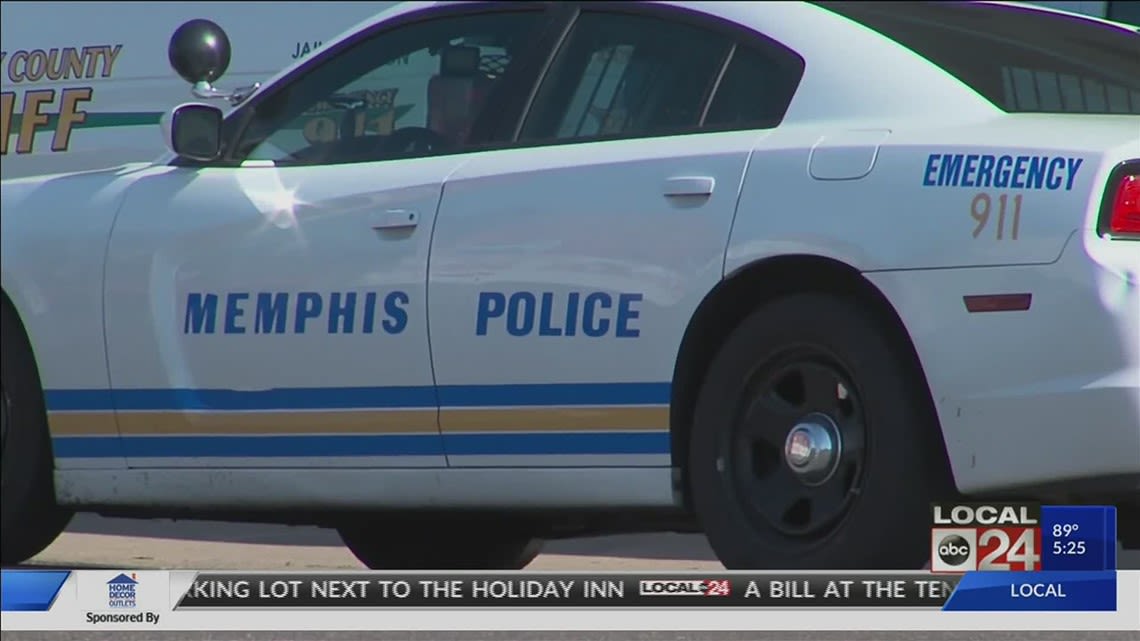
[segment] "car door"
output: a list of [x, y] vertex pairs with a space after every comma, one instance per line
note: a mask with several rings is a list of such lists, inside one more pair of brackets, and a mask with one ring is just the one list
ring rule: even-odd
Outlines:
[[682, 336], [698, 304], [722, 277], [723, 259], [743, 174], [755, 142], [782, 117], [788, 100], [772, 98], [785, 88], [763, 83], [766, 69], [779, 77], [786, 52], [765, 40], [753, 47], [737, 46], [741, 35], [674, 7], [583, 3], [542, 80], [516, 139], [524, 147], [476, 157], [447, 178], [432, 248], [429, 308], [435, 370], [440, 392], [442, 433], [450, 466], [668, 466], [670, 384]]
[[121, 440], [129, 467], [312, 466], [445, 466], [438, 428], [436, 392], [431, 365], [426, 306], [428, 250], [444, 178], [464, 163], [468, 151], [494, 144], [474, 128], [510, 91], [518, 60], [525, 60], [546, 15], [542, 7], [491, 8], [480, 5], [452, 5], [406, 16], [328, 49], [225, 124], [230, 139], [224, 161], [156, 169], [132, 188], [113, 229], [106, 268], [106, 341]]

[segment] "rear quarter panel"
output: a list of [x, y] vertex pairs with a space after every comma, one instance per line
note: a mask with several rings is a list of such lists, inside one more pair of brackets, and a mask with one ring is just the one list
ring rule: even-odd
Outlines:
[[[1095, 273], [1119, 290], [1122, 280], [1112, 270], [1094, 269], [1081, 247], [1114, 244], [1096, 238], [1094, 231], [1109, 170], [1124, 159], [1140, 157], [1140, 118], [1133, 116], [1000, 116], [941, 128], [921, 122], [889, 120], [782, 127], [756, 147], [746, 174], [725, 266], [729, 275], [761, 259], [780, 254], [806, 254], [833, 258], [863, 271], [897, 309], [915, 345], [939, 415], [960, 490], [977, 491], [1080, 476], [1091, 470], [1127, 468], [1130, 450], [1083, 454], [1076, 431], [1053, 431], [1047, 439], [1032, 436], [1041, 423], [997, 411], [995, 397], [1014, 409], [1018, 397], [1115, 367], [1128, 340], [1056, 342], [1065, 324], [1101, 305]], [[812, 148], [829, 138], [865, 141], [846, 150], [853, 157], [874, 158], [870, 173], [850, 171], [851, 179], [821, 180], [811, 177]], [[967, 314], [962, 295], [1032, 292], [1034, 309], [1026, 314]], [[1114, 269], [1140, 265], [1136, 248], [1117, 242]], [[1005, 454], [1013, 447], [1025, 453], [1030, 442], [1041, 446], [1023, 465], [1013, 465]], [[1077, 407], [1059, 394], [1050, 418]], [[992, 158], [988, 180], [977, 180], [982, 157]], [[1032, 158], [1048, 158], [1044, 172], [1031, 172]], [[889, 131], [885, 136], [852, 136], [848, 131]], [[947, 158], [960, 158], [958, 168], [942, 169]], [[1089, 332], [1111, 334], [1115, 328], [1091, 326]], [[1015, 236], [1015, 199], [1021, 199]], [[1006, 171], [997, 180], [998, 158]], [[1003, 195], [1007, 204], [1004, 220], [1000, 212]]]
[[[1090, 226], [1090, 204], [1103, 193], [1102, 165], [1126, 156], [1132, 146], [1140, 154], [1140, 118], [1120, 116], [1076, 118], [1022, 118], [1005, 115], [966, 125], [938, 128], [900, 121], [793, 125], [776, 130], [754, 153], [746, 175], [726, 261], [729, 274], [759, 259], [778, 254], [815, 254], [840, 260], [862, 271], [1053, 263], [1059, 256], [1067, 239], [1076, 229]], [[874, 163], [869, 173], [847, 179], [816, 179], [810, 172], [811, 149], [821, 142], [863, 130], [884, 131], [881, 144], [856, 150]]]

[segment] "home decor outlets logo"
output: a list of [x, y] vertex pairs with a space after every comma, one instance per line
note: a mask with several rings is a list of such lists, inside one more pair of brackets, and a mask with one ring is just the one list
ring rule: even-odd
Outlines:
[[138, 583], [137, 574], [132, 573], [128, 576], [126, 573], [121, 573], [107, 582], [108, 592], [108, 605], [110, 608], [127, 609], [132, 609], [137, 607], [137, 589]]

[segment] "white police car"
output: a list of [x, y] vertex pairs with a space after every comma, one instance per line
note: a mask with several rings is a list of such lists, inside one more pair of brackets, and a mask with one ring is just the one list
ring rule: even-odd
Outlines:
[[[379, 15], [268, 82], [224, 116], [212, 105], [180, 105], [167, 120], [173, 153], [153, 164], [6, 182], [2, 186], [3, 385], [3, 561], [21, 562], [52, 542], [72, 511], [317, 523], [338, 527], [348, 547], [370, 567], [522, 567], [547, 537], [637, 529], [701, 529], [729, 567], [861, 568], [918, 567], [926, 560], [930, 501], [956, 492], [1118, 503], [1125, 543], [1135, 543], [1140, 467], [1140, 34], [1097, 20], [1004, 5], [945, 3], [440, 3], [403, 5]], [[209, 96], [229, 54], [213, 24], [189, 23], [172, 40], [171, 57], [180, 73]]]

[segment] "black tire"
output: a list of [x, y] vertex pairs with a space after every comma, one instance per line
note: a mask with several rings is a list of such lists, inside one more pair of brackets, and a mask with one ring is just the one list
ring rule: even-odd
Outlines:
[[471, 520], [439, 519], [406, 521], [402, 519], [366, 521], [342, 527], [338, 530], [345, 545], [367, 568], [378, 570], [516, 570], [525, 568], [541, 552], [543, 541], [524, 534], [517, 528], [483, 528], [474, 516]]
[[[823, 294], [799, 294], [768, 303], [747, 317], [729, 337], [712, 364], [698, 398], [690, 446], [689, 475], [693, 507], [717, 556], [730, 569], [920, 569], [929, 558], [930, 504], [951, 487], [937, 419], [922, 375], [877, 318], [854, 300]], [[829, 478], [826, 467], [812, 474], [794, 470], [786, 452], [793, 427], [806, 422], [816, 427], [798, 430], [801, 445], [807, 443], [804, 434], [825, 432], [815, 443], [843, 441]], [[821, 483], [812, 489], [803, 482]]]
[[0, 454], [0, 561], [5, 565], [21, 563], [41, 552], [59, 536], [71, 519], [71, 512], [57, 506], [54, 491], [53, 464], [43, 396], [34, 359], [18, 318], [6, 302], [0, 302], [0, 417], [4, 423], [2, 448]]

